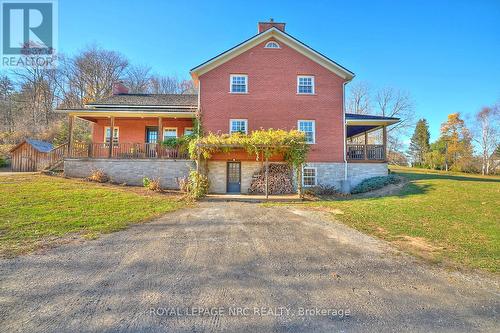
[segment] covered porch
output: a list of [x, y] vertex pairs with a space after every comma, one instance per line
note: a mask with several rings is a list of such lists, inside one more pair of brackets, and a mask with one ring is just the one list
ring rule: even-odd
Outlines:
[[[188, 159], [188, 151], [177, 146], [175, 138], [180, 138], [186, 135], [190, 135], [195, 131], [194, 124], [195, 112], [174, 112], [170, 111], [166, 112], [137, 111], [129, 112], [122, 110], [108, 110], [101, 112], [94, 110], [82, 109], [84, 110], [69, 110], [68, 115], [69, 119], [68, 148], [66, 158], [89, 159]], [[91, 123], [91, 142], [77, 142], [74, 138], [75, 122], [78, 118]]]
[[349, 163], [383, 163], [387, 162], [387, 127], [398, 122], [398, 118], [378, 116], [353, 114], [346, 114], [346, 158]]

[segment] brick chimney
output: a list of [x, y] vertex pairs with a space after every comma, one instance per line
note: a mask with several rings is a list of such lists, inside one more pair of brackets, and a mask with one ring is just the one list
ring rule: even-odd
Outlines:
[[273, 27], [274, 27], [284, 32], [285, 32], [285, 24], [287, 23], [282, 23], [274, 22], [273, 18], [272, 18], [268, 21], [270, 22], [258, 22], [258, 33], [261, 33]]
[[123, 84], [123, 81], [117, 81], [113, 83], [112, 91], [113, 95], [118, 95], [127, 94], [129, 93], [129, 89]]

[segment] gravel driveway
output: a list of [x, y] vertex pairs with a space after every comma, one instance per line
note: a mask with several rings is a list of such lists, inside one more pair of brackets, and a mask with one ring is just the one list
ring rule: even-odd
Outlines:
[[43, 253], [0, 261], [0, 332], [50, 332], [153, 331], [171, 332], [240, 331], [256, 332], [409, 331], [446, 331], [451, 332], [500, 331], [498, 312], [500, 308], [499, 288], [494, 280], [469, 274], [454, 273], [428, 266], [413, 258], [395, 251], [385, 243], [364, 235], [342, 225], [330, 222], [320, 213], [282, 207], [265, 208], [251, 203], [206, 203], [170, 214], [158, 220], [104, 236], [96, 240], [67, 244]]

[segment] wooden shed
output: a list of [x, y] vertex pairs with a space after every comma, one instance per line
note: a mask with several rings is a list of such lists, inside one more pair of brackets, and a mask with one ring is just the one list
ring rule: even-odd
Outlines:
[[21, 172], [30, 172], [42, 170], [48, 166], [50, 161], [49, 152], [53, 149], [53, 145], [50, 143], [42, 141], [30, 139], [26, 139], [10, 150], [12, 171]]

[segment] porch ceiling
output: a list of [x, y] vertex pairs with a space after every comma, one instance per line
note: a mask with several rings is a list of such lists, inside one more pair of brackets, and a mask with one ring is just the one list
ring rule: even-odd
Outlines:
[[347, 126], [347, 137], [349, 138], [355, 136], [356, 136], [362, 133], [371, 131], [381, 127], [382, 126], [374, 125], [370, 125], [372, 126], [366, 125], [361, 125], [357, 126]]

